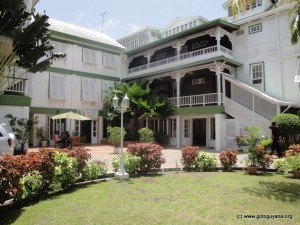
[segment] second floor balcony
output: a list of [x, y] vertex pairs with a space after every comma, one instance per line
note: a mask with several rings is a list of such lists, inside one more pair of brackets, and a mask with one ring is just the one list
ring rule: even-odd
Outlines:
[[147, 73], [160, 72], [158, 71], [181, 66], [196, 63], [200, 61], [208, 60], [217, 57], [224, 56], [233, 60], [232, 51], [231, 33], [228, 32], [219, 27], [212, 29], [174, 40], [174, 41], [161, 44], [148, 49], [147, 50], [128, 57], [129, 62], [128, 67], [128, 77], [136, 76]]

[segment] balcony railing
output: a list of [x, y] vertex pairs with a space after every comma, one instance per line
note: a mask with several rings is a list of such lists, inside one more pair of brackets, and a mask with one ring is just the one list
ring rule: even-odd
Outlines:
[[[148, 67], [148, 64], [147, 64], [129, 69], [128, 72], [129, 73], [137, 72], [143, 70], [171, 63], [175, 62], [179, 60], [183, 60], [191, 58], [209, 54], [213, 53], [218, 51], [218, 46], [216, 45], [214, 46], [213, 46], [205, 48], [190, 52], [181, 54], [180, 53], [179, 58], [177, 55], [169, 58], [164, 59], [154, 62], [150, 63]], [[226, 54], [232, 55], [232, 50], [225, 48], [227, 47], [220, 46], [220, 51]]]
[[6, 80], [0, 88], [0, 90], [8, 92], [13, 92], [18, 93], [20, 94], [25, 92], [25, 81], [28, 79], [22, 78], [18, 78], [10, 77], [6, 79]]
[[[179, 97], [179, 107], [182, 106], [191, 106], [200, 105], [204, 106], [208, 104], [217, 104], [218, 102], [218, 93], [210, 93], [208, 94], [197, 95], [185, 96]], [[177, 106], [177, 97], [172, 97], [174, 98], [168, 98], [167, 101], [172, 105]]]

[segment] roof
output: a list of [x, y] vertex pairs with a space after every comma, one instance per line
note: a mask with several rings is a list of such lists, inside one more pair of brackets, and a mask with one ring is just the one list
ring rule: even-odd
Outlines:
[[150, 43], [139, 48], [129, 51], [125, 52], [130, 56], [131, 55], [135, 55], [136, 54], [160, 45], [169, 42], [169, 41], [184, 37], [188, 35], [206, 30], [217, 26], [221, 27], [229, 32], [231, 32], [239, 29], [239, 25], [237, 25], [233, 24], [221, 19], [216, 19], [202, 24], [186, 30], [175, 34]]
[[85, 28], [72, 24], [61, 21], [51, 18], [50, 17], [48, 21], [50, 25], [49, 30], [50, 30], [77, 37], [92, 41], [102, 43], [111, 46], [123, 49], [125, 49], [125, 47], [107, 35], [103, 33], [99, 32], [86, 28]]
[[159, 31], [160, 33], [161, 29], [160, 28], [147, 26], [148, 27], [144, 27], [136, 31], [129, 34], [118, 39], [116, 40], [119, 41], [126, 40], [126, 39], [136, 35], [143, 32], [148, 31]]
[[208, 22], [208, 20], [200, 16], [189, 16], [185, 17], [178, 17], [173, 20], [162, 29], [162, 31], [166, 30], [166, 29], [179, 21], [183, 20], [196, 19], [201, 20], [204, 22], [202, 23]]

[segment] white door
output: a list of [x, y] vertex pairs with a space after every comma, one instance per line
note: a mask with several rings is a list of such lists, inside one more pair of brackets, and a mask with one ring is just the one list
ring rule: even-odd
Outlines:
[[97, 134], [98, 134], [97, 130], [98, 122], [95, 120], [92, 121], [91, 130], [91, 143], [93, 144], [97, 144]]
[[237, 121], [233, 119], [228, 119], [226, 120], [225, 121], [225, 148], [229, 150], [229, 149], [234, 150], [232, 149], [237, 149], [237, 145], [236, 144], [235, 139], [238, 134], [238, 130]]

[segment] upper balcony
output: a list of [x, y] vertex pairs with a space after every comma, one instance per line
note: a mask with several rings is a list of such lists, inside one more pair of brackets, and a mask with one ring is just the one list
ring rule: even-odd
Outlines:
[[238, 28], [229, 28], [218, 20], [209, 24], [215, 26], [201, 26], [202, 29], [199, 28], [190, 33], [178, 34], [178, 36], [171, 37], [148, 45], [142, 48], [128, 53], [128, 78], [132, 78], [141, 75], [159, 72], [159, 71], [166, 70], [173, 68], [182, 67], [192, 65], [199, 62], [222, 56], [234, 60], [232, 53], [232, 36], [231, 31]]

